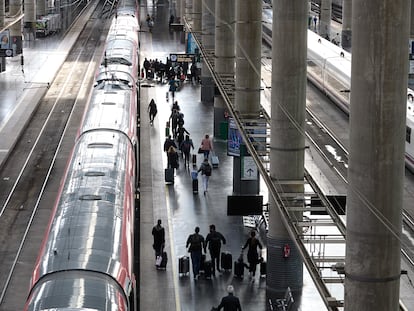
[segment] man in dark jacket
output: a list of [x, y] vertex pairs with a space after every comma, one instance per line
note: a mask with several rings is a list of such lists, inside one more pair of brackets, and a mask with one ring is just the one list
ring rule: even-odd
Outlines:
[[209, 249], [212, 263], [212, 273], [215, 274], [215, 267], [217, 264], [217, 271], [221, 272], [220, 267], [220, 256], [221, 242], [226, 245], [226, 241], [223, 235], [219, 232], [217, 232], [214, 224], [213, 224], [211, 225], [210, 226], [210, 232], [206, 237], [204, 249], [204, 252], [206, 252], [207, 244]]
[[199, 227], [195, 227], [195, 233], [190, 235], [189, 236], [186, 243], [186, 246], [191, 254], [191, 258], [194, 278], [196, 280], [198, 280], [200, 268], [201, 258], [202, 252], [204, 245], [204, 237], [198, 232], [200, 231]]
[[155, 256], [161, 256], [165, 245], [165, 231], [161, 224], [161, 219], [158, 219], [157, 223], [158, 224], [153, 227], [152, 231], [153, 239], [154, 237], [153, 247], [155, 251]]
[[232, 285], [228, 285], [227, 289], [228, 295], [222, 298], [221, 302], [217, 308], [217, 310], [221, 310], [223, 308], [224, 311], [242, 311], [241, 307], [240, 302], [238, 297], [234, 296], [234, 288]]

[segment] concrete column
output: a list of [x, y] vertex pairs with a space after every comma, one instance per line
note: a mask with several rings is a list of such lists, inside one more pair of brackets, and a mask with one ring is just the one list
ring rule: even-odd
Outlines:
[[4, 26], [5, 22], [5, 0], [0, 0], [0, 27]]
[[200, 34], [202, 27], [202, 22], [201, 18], [202, 10], [202, 0], [193, 0], [192, 12], [192, 24], [193, 32]]
[[180, 23], [184, 23], [185, 12], [186, 8], [186, 0], [179, 0], [180, 2], [180, 9], [179, 13], [180, 19]]
[[[203, 0], [202, 5], [202, 40], [204, 49], [214, 51], [215, 41], [215, 0]], [[214, 104], [214, 92], [215, 84], [210, 72], [204, 62], [203, 62], [201, 70], [201, 102]]]
[[[0, 0], [0, 27], [4, 26], [5, 22], [5, 2], [4, 0]], [[6, 70], [6, 62], [4, 57], [0, 57], [0, 72], [2, 72]]]
[[[262, 30], [262, 0], [236, 0], [236, 59], [235, 104], [236, 108], [241, 114], [255, 118], [259, 117], [260, 103], [261, 62]], [[256, 180], [242, 180], [240, 175], [241, 169], [241, 157], [234, 157], [233, 165], [234, 169], [233, 190], [235, 193], [248, 194], [257, 194], [259, 191], [259, 178]]]
[[45, 0], [38, 0], [36, 3], [36, 14], [38, 17], [43, 16], [47, 14], [47, 1]]
[[414, 0], [411, 0], [410, 21], [410, 41], [411, 45], [409, 50], [410, 50], [409, 60], [410, 60], [409, 68], [408, 81], [408, 85], [410, 88], [414, 88], [414, 69], [411, 68], [414, 68]]
[[182, 2], [181, 0], [176, 0], [176, 9], [175, 22], [181, 21], [181, 14], [182, 8], [181, 10]]
[[352, 0], [342, 0], [342, 27], [341, 42], [342, 48], [346, 50], [347, 51], [351, 52], [351, 45], [352, 31], [351, 27], [352, 21]]
[[26, 0], [24, 3], [24, 12], [25, 12], [23, 20], [24, 22], [24, 35], [26, 36], [26, 40], [30, 40], [31, 38], [35, 39], [36, 29], [36, 1], [34, 0]]
[[[272, 178], [279, 186], [284, 193], [304, 193], [304, 155], [305, 141], [304, 130], [305, 124], [307, 56], [307, 26], [308, 6], [307, 1], [273, 0], [273, 21], [272, 30], [273, 34], [272, 61], [271, 129], [270, 162], [270, 173]], [[293, 293], [295, 300], [295, 305], [299, 307], [303, 283], [303, 263], [298, 251], [281, 220], [281, 216], [274, 200], [269, 198], [270, 205], [268, 239], [268, 254], [267, 297], [273, 299], [283, 297], [285, 290], [289, 286]], [[283, 248], [287, 243], [291, 249], [290, 257], [283, 259]], [[285, 203], [287, 207], [303, 206], [303, 201], [293, 201]], [[296, 219], [302, 219], [302, 213], [296, 213]]]
[[[12, 48], [14, 52], [14, 56], [22, 53], [22, 33], [21, 35], [22, 22], [17, 22], [19, 23], [16, 23], [10, 27], [10, 37], [12, 45]], [[22, 12], [22, 4], [20, 0], [10, 0], [9, 5], [9, 12], [10, 16], [18, 16], [23, 13]]]
[[[216, 0], [215, 5], [215, 16], [216, 14], [215, 25], [216, 29], [215, 34], [215, 71], [219, 74], [224, 75], [227, 77], [234, 77], [235, 71], [235, 28], [234, 24], [235, 20], [235, 0], [228, 0], [224, 1], [220, 0]], [[221, 124], [226, 123], [224, 115], [226, 109], [224, 101], [220, 94], [216, 94], [214, 98], [214, 136], [219, 138]]]
[[320, 26], [319, 32], [320, 36], [328, 39], [329, 41], [331, 38], [331, 26], [332, 4], [332, 0], [321, 0], [321, 5], [320, 9], [321, 9], [320, 23], [319, 28]]
[[347, 235], [345, 273], [345, 310], [373, 310], [380, 311], [399, 310], [400, 256], [402, 219], [401, 214], [403, 193], [405, 134], [406, 129], [407, 73], [407, 45], [409, 34], [410, 8], [410, 0], [383, 0], [380, 4], [375, 0], [354, 1], [352, 15], [352, 81], [350, 120], [350, 150], [348, 176], [349, 186], [347, 201]]

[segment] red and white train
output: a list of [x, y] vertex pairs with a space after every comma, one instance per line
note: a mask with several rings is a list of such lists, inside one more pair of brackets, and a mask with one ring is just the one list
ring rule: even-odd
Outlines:
[[137, 157], [138, 151], [137, 128], [136, 124], [138, 107], [137, 96], [138, 66], [138, 6], [135, 0], [119, 0], [117, 13], [112, 22], [106, 42], [105, 55], [96, 75], [95, 85], [90, 94], [90, 99], [84, 114], [74, 147], [63, 178], [31, 280], [29, 295], [24, 310], [136, 310], [136, 282], [134, 268], [134, 247], [135, 195], [137, 187], [138, 173]]

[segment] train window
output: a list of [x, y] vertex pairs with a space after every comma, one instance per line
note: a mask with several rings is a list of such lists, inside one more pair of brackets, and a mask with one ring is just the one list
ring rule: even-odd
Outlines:
[[115, 194], [110, 192], [106, 192], [104, 197], [103, 199], [108, 202], [115, 203], [115, 198], [116, 198]]
[[411, 143], [411, 128], [407, 126], [406, 129], [406, 142]]
[[105, 176], [105, 173], [104, 172], [94, 171], [89, 171], [85, 173], [85, 177], [86, 176], [92, 177]]
[[89, 145], [88, 143], [88, 148], [113, 148], [113, 144], [107, 143], [90, 143]]
[[116, 103], [112, 102], [103, 102], [102, 105], [116, 105]]
[[89, 194], [85, 194], [87, 195], [82, 195], [78, 198], [81, 200], [90, 201], [98, 200], [102, 200], [102, 197], [99, 195]]

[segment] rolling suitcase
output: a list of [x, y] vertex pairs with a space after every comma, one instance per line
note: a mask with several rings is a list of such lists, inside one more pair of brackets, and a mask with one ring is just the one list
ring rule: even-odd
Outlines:
[[161, 256], [161, 260], [159, 264], [158, 266], [157, 264], [157, 269], [161, 269], [165, 270], [168, 262], [168, 257], [166, 252], [164, 251]]
[[265, 262], [264, 260], [260, 262], [260, 276], [262, 277], [266, 276], [267, 272], [267, 265], [266, 260]]
[[198, 193], [198, 179], [194, 179], [193, 181], [192, 179], [192, 189], [194, 194]]
[[189, 258], [188, 256], [184, 256], [179, 258], [179, 274], [185, 275], [189, 273]]
[[212, 153], [211, 159], [211, 163], [213, 168], [218, 168], [219, 164], [219, 160], [218, 156], [214, 153]]
[[208, 260], [204, 262], [204, 277], [207, 279], [211, 279], [212, 275], [212, 264], [211, 260]]
[[174, 183], [174, 169], [172, 168], [166, 168], [165, 171], [165, 182], [168, 183]]
[[221, 268], [224, 270], [228, 271], [232, 269], [232, 256], [230, 252], [222, 252], [221, 255]]
[[192, 154], [192, 165], [195, 166], [197, 165], [197, 155], [196, 154]]
[[200, 269], [199, 269], [201, 273], [204, 273], [204, 268], [205, 270], [204, 266], [206, 259], [206, 255], [204, 254], [201, 255], [200, 265]]
[[234, 276], [238, 278], [243, 279], [244, 275], [244, 263], [241, 261], [235, 261], [234, 264]]

